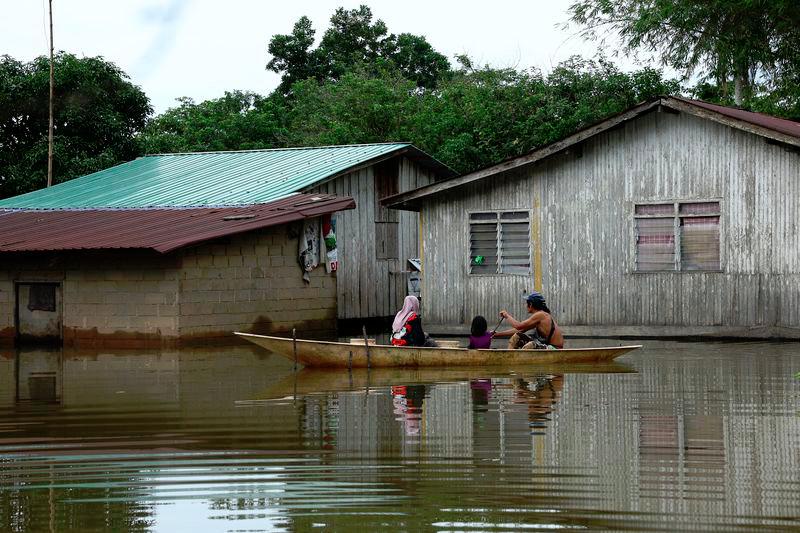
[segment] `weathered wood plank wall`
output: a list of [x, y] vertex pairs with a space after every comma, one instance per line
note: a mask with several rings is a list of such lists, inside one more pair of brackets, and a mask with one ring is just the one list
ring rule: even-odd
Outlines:
[[[780, 327], [787, 336], [800, 335], [800, 154], [767, 142], [761, 137], [689, 115], [653, 112], [588, 140], [579, 151], [560, 154], [536, 165], [501, 174], [426, 201], [423, 207], [423, 296], [428, 324], [466, 325], [476, 313], [494, 317], [502, 307], [523, 315], [522, 294], [539, 287], [564, 325], [666, 326], [718, 328]], [[639, 202], [719, 199], [721, 208], [721, 273], [700, 272], [634, 273], [634, 205]], [[528, 209], [532, 211], [532, 249], [541, 256], [541, 267], [531, 276], [469, 276], [468, 210]]]
[[[314, 192], [326, 193], [354, 197], [356, 204], [356, 209], [337, 213], [337, 245], [339, 249], [339, 269], [337, 273], [339, 319], [383, 317], [395, 315], [405, 296], [407, 277], [400, 271], [407, 270], [406, 259], [419, 257], [419, 235], [418, 214], [411, 212], [399, 212], [397, 237], [398, 255], [397, 259], [376, 259], [376, 211], [375, 164], [344, 175], [314, 188]], [[405, 157], [398, 157], [398, 192], [404, 192], [434, 182], [433, 173]]]

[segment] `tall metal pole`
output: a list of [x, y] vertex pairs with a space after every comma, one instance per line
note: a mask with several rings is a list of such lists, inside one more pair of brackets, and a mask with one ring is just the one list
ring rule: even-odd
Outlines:
[[52, 184], [53, 150], [53, 139], [54, 119], [53, 114], [54, 102], [54, 71], [53, 58], [54, 54], [53, 39], [52, 4], [52, 0], [49, 0], [49, 14], [50, 36], [50, 75], [49, 98], [49, 119], [48, 142], [48, 163], [47, 186], [49, 188]]

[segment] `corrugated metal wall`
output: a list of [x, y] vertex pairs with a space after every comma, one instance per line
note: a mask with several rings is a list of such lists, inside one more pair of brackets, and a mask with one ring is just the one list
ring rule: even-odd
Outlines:
[[[476, 313], [494, 317], [502, 307], [524, 315], [521, 295], [535, 287], [542, 289], [559, 320], [566, 325], [749, 327], [770, 326], [800, 332], [800, 154], [766, 142], [761, 137], [692, 116], [653, 112], [587, 141], [580, 150], [561, 154], [535, 166], [491, 177], [426, 202], [422, 211], [424, 247], [423, 297], [427, 324], [467, 324]], [[721, 273], [634, 273], [634, 205], [640, 202], [719, 199], [721, 210]], [[468, 210], [530, 209], [534, 272], [531, 276], [467, 276], [469, 257]]]
[[[419, 235], [418, 214], [414, 212], [399, 212], [398, 233], [398, 243], [399, 251], [397, 259], [376, 259], [375, 169], [373, 165], [342, 176], [313, 189], [314, 191], [354, 197], [356, 204], [356, 209], [337, 213], [337, 244], [339, 251], [339, 270], [337, 274], [339, 319], [382, 317], [394, 315], [398, 311], [407, 292], [407, 276], [401, 272], [407, 269], [406, 259], [419, 257]], [[434, 177], [432, 173], [404, 157], [400, 157], [398, 163], [398, 192], [404, 192], [433, 182]]]

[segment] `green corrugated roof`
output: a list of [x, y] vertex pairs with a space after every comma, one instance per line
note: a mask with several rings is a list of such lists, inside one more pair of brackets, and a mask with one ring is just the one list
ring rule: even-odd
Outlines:
[[0, 201], [0, 208], [53, 209], [225, 206], [263, 203], [284, 197], [356, 166], [398, 150], [411, 147], [408, 143], [377, 144], [223, 152], [215, 152], [145, 156], [117, 166], [44, 189]]

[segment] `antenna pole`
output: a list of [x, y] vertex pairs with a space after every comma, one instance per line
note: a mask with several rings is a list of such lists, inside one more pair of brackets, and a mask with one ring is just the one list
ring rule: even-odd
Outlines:
[[53, 115], [54, 87], [54, 71], [53, 56], [54, 56], [53, 37], [52, 0], [49, 0], [49, 14], [50, 36], [50, 73], [49, 96], [49, 118], [48, 141], [48, 163], [47, 186], [49, 188], [52, 184], [53, 150], [53, 139], [54, 119]]

